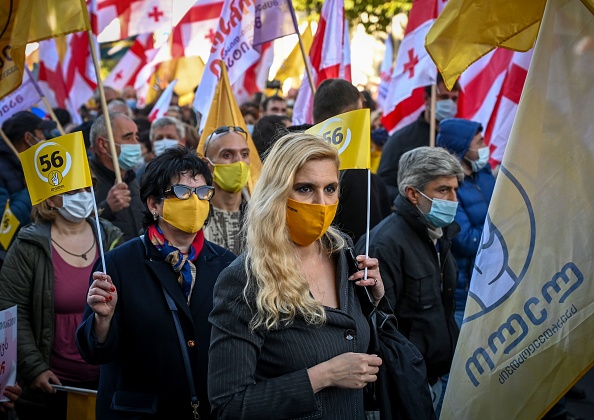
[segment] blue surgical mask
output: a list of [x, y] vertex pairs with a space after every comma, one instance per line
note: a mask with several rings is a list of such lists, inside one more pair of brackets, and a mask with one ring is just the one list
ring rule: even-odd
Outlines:
[[441, 228], [450, 225], [454, 220], [459, 202], [435, 198], [431, 199], [423, 193], [417, 189], [419, 193], [432, 202], [431, 208], [429, 213], [424, 213], [419, 209], [431, 226]]
[[163, 153], [166, 149], [177, 146], [181, 143], [177, 140], [166, 138], [154, 141], [153, 146], [153, 151], [156, 157]]
[[129, 170], [136, 166], [139, 162], [142, 156], [141, 144], [120, 144], [121, 151], [118, 157], [118, 162], [121, 169], [125, 171]]
[[436, 101], [435, 117], [437, 121], [441, 121], [450, 118], [454, 118], [457, 112], [457, 104], [451, 99], [444, 100]]
[[137, 110], [137, 100], [135, 99], [127, 99], [126, 102], [127, 106], [132, 110]]
[[247, 129], [250, 134], [253, 134], [254, 124], [247, 124]]
[[478, 160], [471, 160], [466, 157], [465, 158], [471, 165], [472, 172], [479, 172], [487, 165], [490, 155], [489, 151], [489, 147], [482, 147], [477, 150], [478, 156]]

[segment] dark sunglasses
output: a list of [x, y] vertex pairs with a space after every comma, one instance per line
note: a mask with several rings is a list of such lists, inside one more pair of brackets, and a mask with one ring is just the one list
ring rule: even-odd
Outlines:
[[214, 187], [210, 186], [189, 187], [185, 185], [179, 184], [175, 184], [170, 187], [164, 191], [164, 194], [169, 195], [174, 194], [179, 200], [186, 200], [190, 198], [192, 193], [195, 193], [200, 200], [204, 200], [209, 201], [213, 196], [215, 192]]
[[206, 157], [206, 151], [210, 143], [211, 138], [216, 135], [229, 132], [232, 130], [233, 131], [241, 134], [245, 136], [247, 142], [247, 133], [242, 127], [236, 126], [222, 126], [217, 128], [206, 138], [205, 145], [204, 154]]

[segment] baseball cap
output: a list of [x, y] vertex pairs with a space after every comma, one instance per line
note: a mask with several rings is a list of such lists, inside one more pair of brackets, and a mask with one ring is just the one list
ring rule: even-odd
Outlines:
[[21, 111], [16, 113], [4, 122], [2, 126], [2, 129], [11, 141], [14, 141], [23, 138], [27, 131], [31, 132], [36, 129], [45, 130], [50, 130], [56, 128], [57, 124], [51, 120], [42, 119], [30, 112], [26, 111]]

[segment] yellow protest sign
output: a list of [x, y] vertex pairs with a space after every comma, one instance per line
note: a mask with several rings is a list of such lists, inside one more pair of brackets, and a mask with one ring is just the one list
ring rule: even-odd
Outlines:
[[20, 224], [18, 218], [14, 215], [10, 209], [10, 200], [7, 200], [5, 210], [3, 214], [2, 219], [0, 226], [0, 244], [4, 249], [7, 251], [12, 239]]
[[91, 186], [92, 182], [82, 132], [76, 132], [40, 143], [21, 153], [20, 157], [32, 204], [35, 205], [52, 196], [73, 190]]
[[338, 149], [340, 160], [340, 170], [349, 169], [368, 169], [371, 167], [370, 162], [370, 114], [369, 109], [361, 109], [341, 114], [330, 118], [306, 130], [307, 133], [317, 135], [321, 137], [331, 145]]

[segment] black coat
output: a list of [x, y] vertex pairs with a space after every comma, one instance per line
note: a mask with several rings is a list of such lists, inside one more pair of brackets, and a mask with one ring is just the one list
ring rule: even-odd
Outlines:
[[[236, 258], [231, 252], [206, 241], [196, 261], [197, 275], [189, 306], [170, 264], [164, 261], [157, 250], [145, 236], [133, 240], [106, 254], [106, 271], [111, 277], [118, 292], [118, 300], [108, 335], [104, 343], [98, 344], [92, 332], [94, 315], [90, 307], [86, 307], [83, 322], [78, 328], [76, 338], [80, 353], [87, 362], [94, 364], [102, 364], [97, 403], [97, 419], [129, 419], [134, 418], [191, 419], [190, 396], [184, 364], [172, 315], [167, 305], [162, 288], [166, 289], [175, 301], [193, 367], [194, 378], [200, 403], [199, 410], [201, 419], [211, 418], [207, 395], [206, 383], [211, 326], [208, 322], [208, 316], [211, 310], [214, 283], [220, 272]], [[141, 414], [141, 408], [156, 406], [158, 415], [154, 417]], [[115, 411], [110, 408], [115, 401], [118, 405], [130, 407], [131, 413]], [[99, 261], [94, 270], [100, 270]]]
[[250, 304], [242, 296], [247, 279], [244, 264], [244, 257], [240, 257], [221, 274], [215, 287], [214, 308], [210, 318], [213, 325], [210, 353], [209, 377], [209, 395], [213, 407], [221, 418], [236, 419], [364, 419], [363, 390], [328, 387], [314, 394], [307, 371], [311, 367], [346, 352], [366, 353], [369, 342], [369, 325], [363, 314], [354, 286], [347, 279], [348, 275], [345, 251], [338, 254], [336, 277], [340, 309], [326, 308], [327, 322], [322, 326], [313, 326], [306, 323], [302, 317], [297, 316], [291, 325], [267, 331], [263, 328], [252, 331], [248, 325], [254, 313], [254, 292], [248, 293]]
[[[377, 225], [370, 233], [369, 255], [378, 259], [387, 298], [399, 322], [399, 331], [417, 347], [425, 359], [430, 380], [443, 375], [449, 372], [459, 332], [454, 316], [454, 293], [457, 277], [457, 267], [450, 250], [452, 237], [460, 230], [455, 222], [443, 229], [445, 235], [437, 241], [440, 251], [439, 260], [436, 248], [428, 234], [424, 218], [418, 210], [405, 198], [399, 195], [394, 202], [394, 213]], [[356, 248], [358, 253], [364, 253], [365, 236], [358, 241]]]

